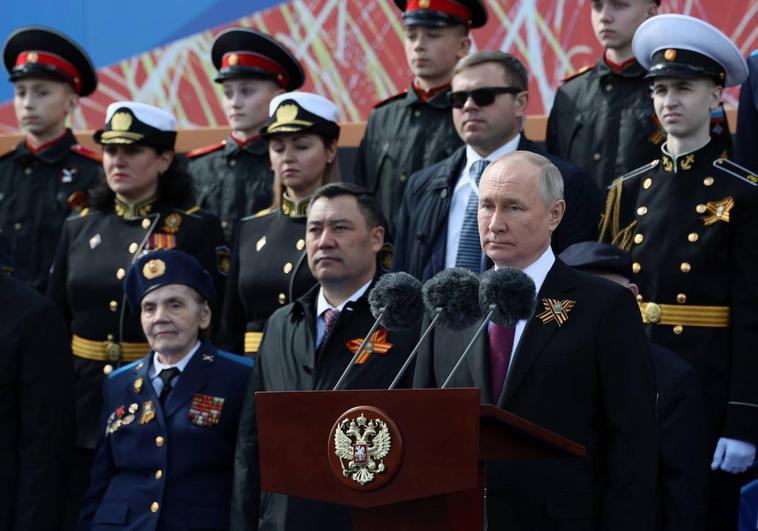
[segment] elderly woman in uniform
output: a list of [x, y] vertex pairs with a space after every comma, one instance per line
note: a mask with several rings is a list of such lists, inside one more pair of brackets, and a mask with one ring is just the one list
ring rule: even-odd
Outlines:
[[172, 115], [153, 106], [134, 102], [117, 102], [108, 106], [105, 126], [93, 136], [102, 145], [105, 180], [91, 195], [88, 209], [66, 221], [49, 280], [48, 293], [63, 315], [71, 331], [75, 371], [76, 415], [76, 459], [69, 492], [68, 519], [73, 522], [86, 487], [98, 432], [98, 415], [102, 405], [102, 382], [105, 376], [122, 363], [139, 359], [149, 351], [138, 318], [124, 303], [123, 284], [127, 269], [142, 255], [158, 249], [180, 248], [195, 256], [213, 276], [217, 291], [223, 293], [228, 254], [219, 220], [193, 206], [189, 177], [178, 169], [174, 160], [175, 121]]
[[124, 285], [129, 305], [140, 320], [151, 349], [148, 355], [111, 373], [104, 386], [104, 403], [91, 482], [77, 527], [83, 531], [113, 529], [147, 530], [228, 529], [234, 454], [240, 413], [252, 362], [248, 359], [218, 350], [201, 336], [210, 326], [215, 289], [211, 277], [194, 257], [175, 249], [155, 252], [141, 257], [129, 270]]
[[339, 132], [336, 105], [319, 95], [303, 92], [289, 92], [275, 97], [270, 104], [270, 119], [261, 132], [268, 143], [269, 155], [274, 172], [274, 194], [272, 207], [242, 220], [234, 243], [222, 321], [220, 345], [234, 352], [241, 352], [254, 357], [258, 350], [266, 321], [275, 310], [297, 298], [315, 284], [305, 259], [305, 220], [311, 196], [321, 185], [340, 180], [336, 155]]

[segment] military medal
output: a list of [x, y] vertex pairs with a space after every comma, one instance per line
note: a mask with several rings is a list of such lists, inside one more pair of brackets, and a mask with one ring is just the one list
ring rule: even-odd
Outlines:
[[142, 425], [146, 424], [152, 421], [155, 417], [155, 408], [154, 404], [152, 400], [148, 400], [142, 404], [142, 412], [139, 423]]
[[191, 423], [198, 426], [211, 426], [219, 423], [222, 410], [225, 399], [224, 398], [196, 393], [193, 397], [188, 416]]
[[730, 219], [730, 212], [736, 201], [730, 196], [719, 201], [711, 202], [706, 203], [704, 214], [702, 219], [705, 226], [709, 226], [718, 222], [721, 221], [729, 223]]
[[143, 387], [144, 381], [143, 377], [139, 377], [134, 381], [133, 385], [133, 389], [136, 394], [140, 393]]
[[172, 213], [166, 217], [163, 228], [163, 232], [170, 234], [174, 234], [178, 232], [181, 224], [182, 220], [181, 216], [177, 213]]
[[569, 300], [558, 301], [557, 299], [543, 298], [542, 300], [544, 311], [536, 316], [542, 321], [543, 325], [555, 320], [559, 327], [563, 325], [568, 319], [568, 315], [575, 305], [575, 301]]

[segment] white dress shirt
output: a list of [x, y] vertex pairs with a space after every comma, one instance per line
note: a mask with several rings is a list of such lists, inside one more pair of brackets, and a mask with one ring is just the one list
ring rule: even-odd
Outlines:
[[318, 347], [323, 339], [326, 325], [323, 313], [327, 310], [332, 309], [341, 312], [346, 304], [351, 301], [357, 301], [367, 290], [373, 280], [372, 279], [361, 287], [342, 303], [334, 308], [326, 299], [323, 293], [323, 289], [319, 288], [317, 300], [317, 310], [316, 333], [316, 346]]
[[520, 141], [520, 133], [507, 143], [485, 157], [480, 156], [471, 146], [466, 146], [466, 163], [457, 181], [452, 196], [448, 216], [445, 263], [445, 268], [455, 267], [462, 226], [469, 197], [472, 192], [478, 195], [478, 188], [474, 176], [471, 172], [474, 163], [483, 159], [493, 162], [503, 156], [516, 150]]
[[164, 385], [159, 375], [163, 369], [168, 369], [172, 367], [178, 368], [180, 372], [172, 381], [172, 387], [176, 380], [184, 370], [194, 354], [195, 354], [201, 345], [200, 341], [197, 341], [194, 347], [181, 359], [177, 363], [168, 365], [160, 362], [158, 359], [158, 353], [154, 353], [152, 366], [149, 370], [148, 375], [157, 395], [160, 396], [162, 390]]

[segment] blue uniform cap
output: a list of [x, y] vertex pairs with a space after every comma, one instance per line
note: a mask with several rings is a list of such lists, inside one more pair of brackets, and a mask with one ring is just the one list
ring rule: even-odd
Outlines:
[[558, 257], [567, 265], [573, 268], [601, 273], [613, 273], [618, 274], [626, 278], [630, 278], [632, 261], [629, 254], [614, 245], [593, 241], [584, 241], [568, 246]]

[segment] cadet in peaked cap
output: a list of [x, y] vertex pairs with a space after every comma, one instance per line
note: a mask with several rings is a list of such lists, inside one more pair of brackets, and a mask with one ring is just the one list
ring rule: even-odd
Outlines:
[[77, 108], [80, 96], [88, 96], [97, 87], [97, 77], [90, 58], [76, 43], [57, 31], [41, 27], [26, 27], [14, 31], [4, 44], [3, 60], [14, 88], [14, 106], [18, 123], [26, 136], [16, 147], [0, 155], [0, 231], [8, 237], [9, 250], [17, 265], [15, 273], [36, 290], [44, 291], [63, 222], [69, 214], [82, 208], [88, 191], [97, 182], [101, 169], [99, 154], [81, 146], [66, 124], [67, 119]]
[[706, 22], [683, 15], [660, 15], [643, 22], [632, 41], [636, 58], [647, 70], [653, 86], [653, 104], [666, 135], [659, 158], [615, 181], [609, 190], [600, 238], [620, 246], [632, 255], [632, 282], [639, 286], [638, 300], [650, 339], [677, 352], [697, 370], [705, 391], [709, 455], [712, 470], [709, 487], [708, 529], [717, 530], [735, 526], [741, 477], [737, 476], [753, 463], [758, 435], [758, 358], [754, 355], [758, 338], [758, 285], [754, 278], [758, 254], [758, 233], [754, 230], [758, 212], [757, 174], [728, 160], [722, 148], [709, 136], [709, 112], [718, 107], [724, 87], [741, 83], [747, 76], [746, 64], [737, 47], [720, 31]]
[[244, 350], [247, 355], [256, 356], [266, 321], [277, 309], [291, 302], [308, 291], [316, 283], [305, 260], [305, 225], [311, 194], [323, 184], [339, 180], [339, 170], [336, 157], [336, 147], [339, 134], [338, 110], [334, 103], [319, 95], [305, 92], [282, 93], [271, 100], [268, 120], [261, 130], [262, 137], [268, 142], [270, 159], [274, 172], [274, 200], [272, 208], [241, 220], [237, 237], [234, 242], [221, 329], [220, 346], [235, 352]]
[[472, 29], [479, 28], [485, 25], [488, 17], [486, 8], [481, 0], [394, 0], [397, 7], [403, 11], [402, 21], [407, 25], [419, 25], [437, 27], [456, 25], [463, 25]]
[[222, 84], [222, 105], [231, 129], [230, 134], [224, 141], [191, 151], [187, 154], [196, 197], [200, 206], [217, 215], [221, 220], [227, 239], [231, 240], [237, 222], [243, 217], [257, 213], [271, 205], [272, 175], [265, 141], [258, 134], [268, 117], [267, 111], [271, 98], [280, 93], [297, 89], [304, 83], [304, 72], [300, 63], [286, 47], [267, 34], [248, 28], [231, 28], [220, 32], [212, 44], [211, 59], [217, 71], [215, 82]]

